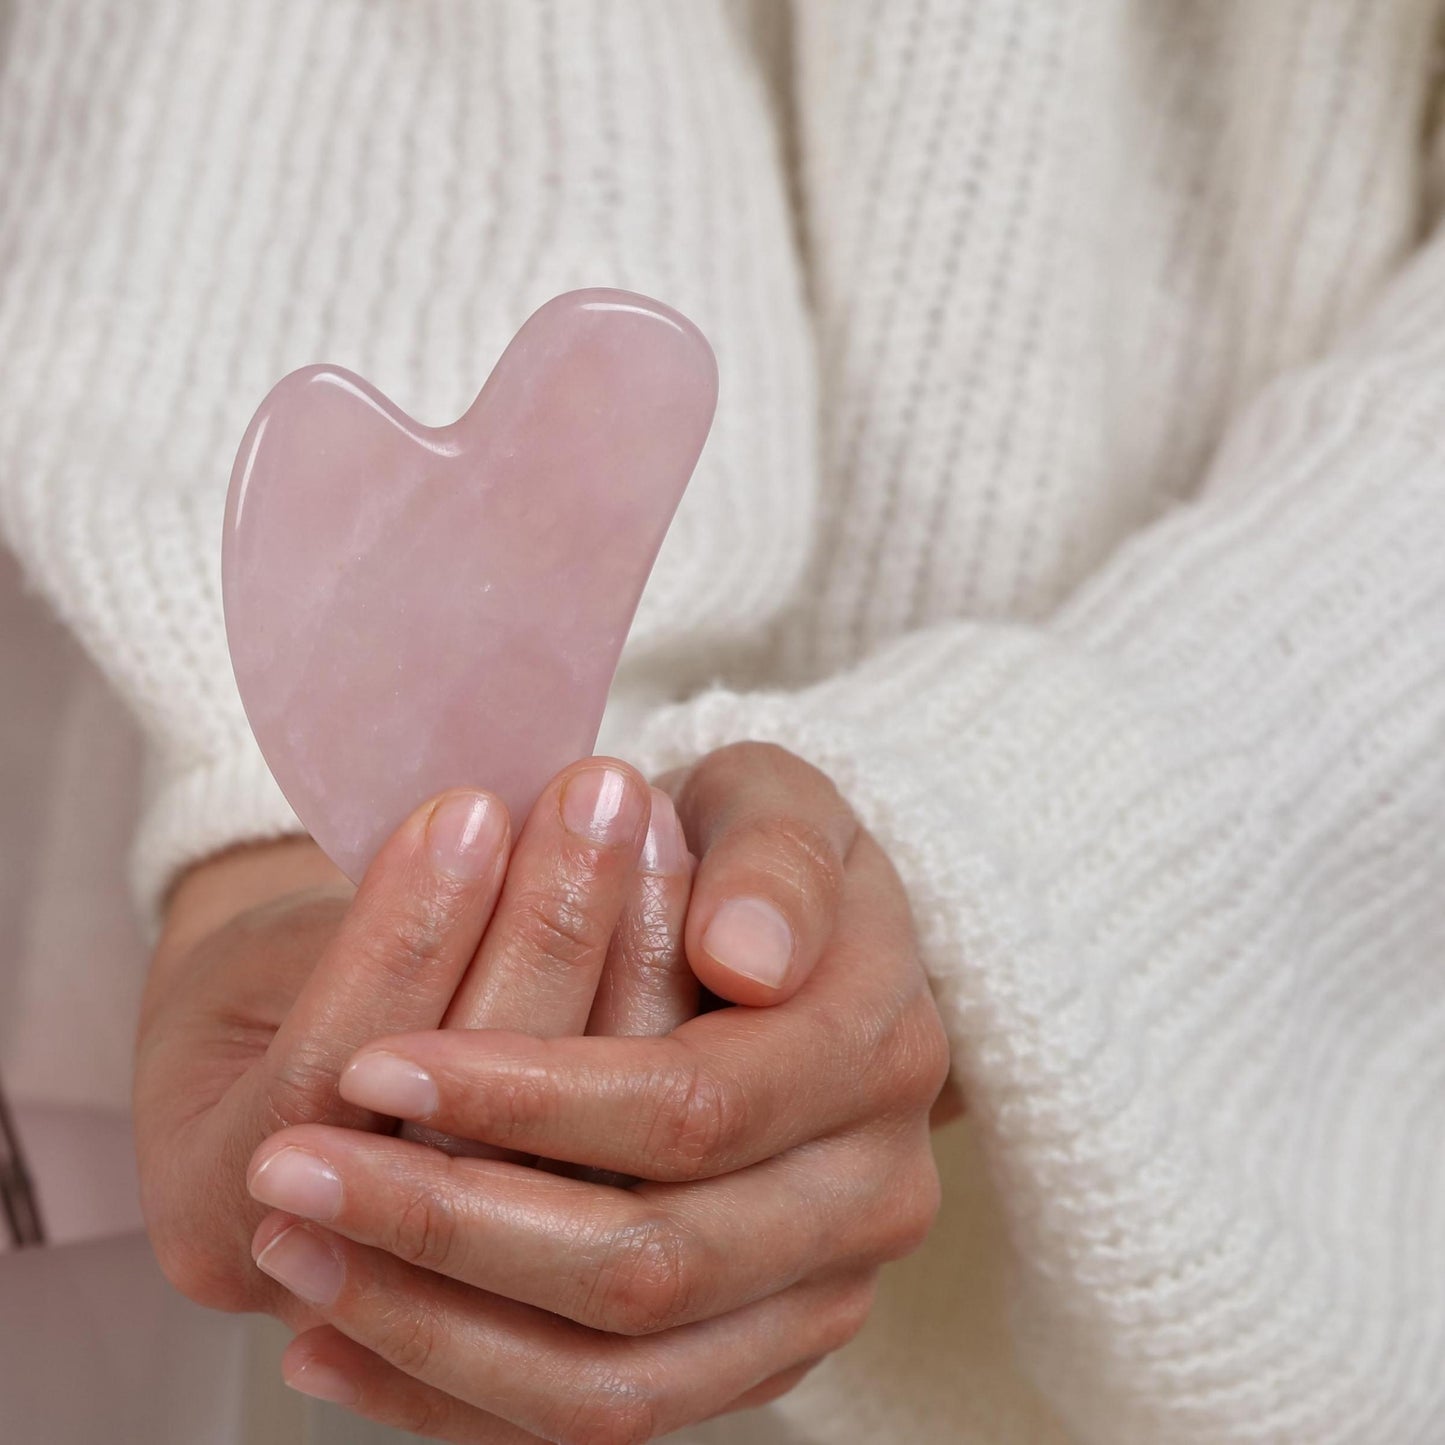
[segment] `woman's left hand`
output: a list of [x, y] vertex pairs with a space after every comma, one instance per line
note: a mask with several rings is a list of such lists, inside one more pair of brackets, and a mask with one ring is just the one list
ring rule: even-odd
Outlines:
[[[284, 1130], [254, 1155], [251, 1187], [262, 1201], [293, 1212], [262, 1222], [258, 1252], [306, 1213], [315, 1221], [292, 1232], [297, 1277], [325, 1325], [292, 1342], [285, 1369], [385, 1422], [452, 1441], [640, 1441], [723, 1411], [771, 1400], [863, 1326], [880, 1264], [915, 1249], [930, 1227], [940, 1198], [927, 1125], [947, 1069], [947, 1046], [916, 952], [904, 891], [886, 858], [817, 770], [778, 749], [750, 743], [712, 754], [672, 787], [700, 862], [687, 922], [688, 959], [714, 992], [774, 1008], [722, 1008], [694, 1018], [663, 1038], [535, 1037], [497, 1030], [432, 1032], [377, 1041], [357, 1053], [342, 1079], [342, 1094], [356, 1104], [470, 1140], [643, 1180], [629, 1191], [496, 1160], [451, 1158], [419, 1144], [315, 1124]], [[318, 1159], [340, 1183], [324, 1210], [275, 1193], [266, 1164], [287, 1147]]]

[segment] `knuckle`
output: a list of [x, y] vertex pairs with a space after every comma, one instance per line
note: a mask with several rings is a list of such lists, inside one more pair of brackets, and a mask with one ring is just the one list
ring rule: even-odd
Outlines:
[[[685, 814], [720, 815], [746, 828], [751, 821], [759, 834], [756, 842], [763, 847], [762, 857], [775, 859], [780, 867], [798, 872], [807, 884], [838, 887], [842, 874], [842, 855], [850, 847], [858, 826], [851, 809], [831, 779], [804, 759], [775, 743], [746, 740], [721, 747], [697, 762], [682, 781], [678, 796], [679, 810]], [[793, 798], [805, 816], [800, 817], [786, 808], [773, 812], [763, 800]]]
[[886, 1062], [886, 1096], [901, 1114], [910, 1115], [928, 1111], [947, 1082], [951, 1066], [950, 1044], [930, 995], [921, 992], [917, 1001], [894, 1018], [884, 1046], [876, 1055], [880, 1062]]
[[381, 1351], [386, 1359], [404, 1373], [420, 1378], [425, 1376], [441, 1345], [441, 1328], [436, 1317], [429, 1311], [414, 1308], [406, 1309], [398, 1307], [388, 1311], [382, 1322], [381, 1335], [384, 1345]]
[[451, 1400], [427, 1390], [411, 1390], [396, 1402], [394, 1417], [387, 1422], [410, 1435], [418, 1436], [424, 1439], [447, 1438], [443, 1432], [454, 1426], [454, 1409]]
[[688, 1314], [691, 1294], [685, 1241], [673, 1224], [661, 1218], [647, 1218], [617, 1232], [612, 1239], [597, 1283], [594, 1312], [600, 1327], [619, 1334], [638, 1336], [657, 1332], [681, 1322]]
[[818, 822], [794, 815], [774, 815], [757, 822], [749, 846], [750, 856], [768, 860], [768, 870], [805, 899], [821, 900], [825, 906], [831, 907], [841, 892], [843, 885], [843, 864], [837, 845]]
[[541, 1070], [527, 1070], [502, 1073], [489, 1084], [484, 1101], [488, 1143], [502, 1144], [516, 1136], [524, 1136], [547, 1125], [559, 1111], [556, 1080]]
[[930, 1107], [948, 1081], [952, 1065], [951, 1048], [941, 1020], [930, 998], [920, 1028], [922, 1036], [917, 1045], [917, 1070], [916, 1079], [923, 1105]]
[[394, 1213], [390, 1252], [408, 1263], [445, 1273], [453, 1255], [456, 1233], [456, 1222], [446, 1197], [432, 1185], [411, 1189]]
[[675, 978], [681, 965], [681, 944], [674, 931], [675, 925], [667, 913], [653, 906], [652, 900], [644, 897], [641, 914], [630, 922], [625, 920], [618, 939], [628, 978], [644, 989], [664, 987]]
[[378, 942], [383, 951], [376, 961], [384, 969], [389, 967], [402, 977], [409, 977], [416, 963], [430, 959], [438, 953], [446, 936], [449, 920], [447, 910], [431, 902], [419, 900], [414, 906], [401, 913], [394, 923], [389, 936], [383, 935]]
[[925, 1242], [935, 1223], [942, 1205], [942, 1190], [938, 1172], [930, 1154], [923, 1166], [919, 1168], [914, 1182], [902, 1207], [892, 1210], [893, 1225], [886, 1239], [882, 1258], [886, 1260], [900, 1259], [914, 1252]]
[[684, 788], [718, 784], [726, 785], [734, 783], [742, 776], [759, 771], [764, 771], [778, 767], [786, 751], [774, 744], [755, 740], [743, 740], [728, 744], [716, 749], [699, 760], [690, 772]]
[[778, 1399], [790, 1392], [822, 1361], [822, 1357], [814, 1357], [803, 1361], [787, 1370], [779, 1372], [749, 1394], [748, 1407], [756, 1408]]
[[755, 739], [745, 739], [720, 747], [701, 762], [700, 766], [734, 779], [740, 774], [763, 775], [787, 775], [800, 773], [823, 775], [796, 754], [776, 743]]
[[689, 1180], [722, 1172], [734, 1140], [747, 1129], [746, 1105], [743, 1093], [717, 1071], [692, 1062], [662, 1076], [656, 1086], [655, 1131], [648, 1152], [666, 1180]]
[[876, 1296], [876, 1283], [871, 1274], [868, 1278], [845, 1289], [829, 1310], [824, 1333], [825, 1353], [830, 1353], [846, 1346], [861, 1332], [871, 1313]]
[[789, 815], [771, 819], [767, 825], [767, 833], [781, 849], [786, 850], [798, 872], [813, 885], [836, 889], [842, 885], [843, 865], [833, 840], [821, 825], [810, 819]]
[[680, 807], [685, 810], [698, 806], [707, 812], [751, 783], [785, 780], [798, 777], [798, 771], [816, 772], [809, 764], [779, 745], [758, 740], [744, 740], [721, 746], [697, 761], [687, 773], [680, 790]]
[[271, 1132], [317, 1119], [337, 1097], [338, 1064], [320, 1037], [307, 1037], [295, 1041], [275, 1062], [267, 1081], [265, 1109]]
[[576, 1400], [567, 1408], [558, 1437], [560, 1445], [644, 1445], [658, 1434], [659, 1408], [652, 1391], [640, 1383], [616, 1374], [599, 1375], [583, 1388]]
[[516, 901], [519, 933], [527, 952], [538, 957], [564, 964], [580, 963], [594, 953], [605, 941], [601, 931], [584, 906], [564, 892], [554, 894], [530, 892]]
[[428, 964], [444, 950], [454, 911], [453, 904], [464, 895], [436, 895], [420, 890], [375, 906], [364, 929], [347, 929], [346, 946], [355, 951], [368, 974], [403, 986], [415, 979], [419, 967]]
[[940, 1176], [930, 1150], [926, 1156], [926, 1163], [916, 1190], [914, 1206], [916, 1241], [915, 1247], [921, 1245], [934, 1226], [942, 1209], [943, 1191]]

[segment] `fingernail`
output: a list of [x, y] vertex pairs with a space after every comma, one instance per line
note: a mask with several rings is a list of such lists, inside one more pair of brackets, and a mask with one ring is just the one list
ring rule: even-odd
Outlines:
[[327, 1402], [345, 1406], [354, 1403], [359, 1393], [348, 1376], [333, 1367], [317, 1362], [307, 1362], [284, 1377], [287, 1386], [305, 1395]]
[[433, 810], [427, 822], [427, 841], [434, 866], [445, 875], [463, 881], [474, 881], [486, 875], [494, 865], [505, 826], [505, 810], [498, 800], [486, 794], [454, 793], [444, 797]]
[[323, 1222], [334, 1218], [340, 1211], [342, 1200], [342, 1185], [338, 1174], [322, 1158], [296, 1147], [287, 1146], [269, 1157], [251, 1176], [248, 1185], [252, 1197], [260, 1202], [302, 1217]]
[[391, 1117], [412, 1120], [425, 1119], [435, 1112], [439, 1104], [437, 1088], [429, 1074], [408, 1060], [384, 1051], [366, 1053], [353, 1060], [342, 1073], [338, 1090], [347, 1101]]
[[639, 861], [642, 871], [654, 874], [687, 874], [690, 868], [690, 860], [682, 828], [671, 798], [659, 789], [651, 788], [651, 814]]
[[753, 896], [727, 899], [716, 911], [704, 934], [703, 947], [720, 964], [736, 973], [773, 987], [781, 986], [786, 976], [794, 948], [792, 930], [779, 909], [766, 900]]
[[629, 776], [616, 768], [596, 767], [578, 772], [569, 779], [562, 794], [561, 808], [564, 824], [570, 832], [599, 843], [613, 844], [624, 842], [633, 837], [641, 820], [643, 804], [640, 790]]
[[304, 1226], [296, 1225], [285, 1230], [255, 1257], [256, 1265], [294, 1295], [311, 1304], [326, 1306], [335, 1301], [344, 1282], [344, 1267], [336, 1252]]

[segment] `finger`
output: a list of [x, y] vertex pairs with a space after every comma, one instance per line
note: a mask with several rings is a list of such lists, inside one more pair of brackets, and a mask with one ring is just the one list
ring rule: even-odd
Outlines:
[[549, 1439], [644, 1440], [717, 1412], [777, 1372], [840, 1347], [860, 1329], [872, 1301], [872, 1276], [844, 1276], [803, 1282], [778, 1295], [722, 1317], [641, 1338], [626, 1338], [588, 1330], [523, 1304], [480, 1292], [282, 1214], [264, 1220], [252, 1245], [259, 1267], [316, 1308], [328, 1323], [402, 1372], [475, 1407]]
[[[292, 1340], [282, 1355], [282, 1378], [294, 1390], [413, 1435], [457, 1445], [537, 1445], [541, 1438], [410, 1377], [329, 1325], [319, 1325]], [[747, 1390], [708, 1417], [758, 1409], [786, 1395], [822, 1360], [804, 1360]]]
[[915, 1138], [842, 1135], [718, 1179], [684, 1185], [645, 1185], [630, 1191], [564, 1178], [513, 1164], [448, 1157], [422, 1145], [335, 1128], [302, 1125], [266, 1141], [253, 1158], [248, 1182], [253, 1198], [427, 1270], [613, 1334], [642, 1336], [721, 1315], [768, 1297], [817, 1272], [842, 1266], [870, 1267], [904, 1256], [921, 1243], [938, 1209], [938, 1181], [930, 1153]]
[[780, 747], [745, 742], [719, 750], [698, 763], [676, 787], [676, 803], [687, 834], [700, 857], [686, 929], [687, 956], [704, 986], [732, 1002], [758, 1006], [780, 1002], [794, 994], [814, 967], [833, 930], [846, 859], [859, 829], [850, 809], [826, 775]]
[[[628, 766], [605, 759], [586, 759], [563, 770], [550, 782], [532, 809], [507, 867], [505, 882], [487, 934], [447, 1009], [444, 1022], [446, 1028], [523, 1027], [543, 1036], [584, 1031], [611, 940], [628, 893], [648, 820], [650, 793], [640, 776]], [[408, 1126], [405, 1133], [450, 1153], [483, 1155], [498, 1152], [438, 1130]]]
[[[281, 1365], [284, 1381], [299, 1392], [344, 1407], [368, 1419], [415, 1435], [459, 1445], [535, 1445], [541, 1438], [408, 1376], [332, 1327], [322, 1325], [296, 1337], [283, 1353]], [[764, 1406], [793, 1389], [821, 1360], [812, 1358], [775, 1374], [715, 1412], [714, 1416]]]
[[[663, 1036], [697, 1013], [700, 988], [686, 958], [683, 939], [695, 859], [690, 854], [670, 795], [654, 787], [648, 830], [630, 892], [612, 939], [585, 1032], [596, 1035], [627, 1036]], [[545, 1170], [627, 1189], [634, 1181], [626, 1176], [550, 1160], [538, 1164]]]
[[696, 1013], [700, 987], [684, 956], [683, 935], [695, 862], [688, 850], [674, 806], [668, 795], [654, 787], [647, 833], [631, 887], [608, 950], [585, 1033], [617, 1036], [664, 1035]]
[[295, 1337], [282, 1354], [281, 1369], [286, 1384], [305, 1395], [347, 1408], [357, 1415], [410, 1434], [459, 1445], [537, 1445], [539, 1437], [449, 1395], [406, 1374], [330, 1326], [324, 1324]]
[[496, 913], [476, 958], [445, 1016], [448, 1028], [517, 1028], [546, 1037], [584, 1031], [609, 944], [626, 900], [648, 822], [651, 792], [633, 768], [612, 759], [588, 758], [563, 770], [542, 793], [516, 843]]
[[899, 955], [912, 947], [906, 901], [878, 845], [862, 834], [848, 862], [850, 880], [836, 937], [809, 982], [794, 998], [766, 1012], [730, 1007], [703, 1014], [661, 1039], [571, 1038], [544, 1040], [503, 1032], [417, 1034], [377, 1041], [358, 1053], [341, 1076], [341, 1093], [357, 1104], [499, 1146], [661, 1182], [724, 1174], [845, 1127], [864, 1116], [911, 1118], [935, 1097], [948, 1060], [924, 975]]
[[289, 1121], [337, 1115], [336, 1079], [346, 1059], [361, 1043], [398, 1029], [435, 1028], [471, 959], [496, 903], [506, 859], [509, 826], [505, 806], [489, 793], [459, 790], [447, 793], [416, 811], [385, 843], [366, 873], [341, 924], [268, 1048], [264, 1109]]
[[759, 1385], [744, 1393], [717, 1414], [724, 1414], [761, 1407], [781, 1397], [790, 1391], [822, 1361], [815, 1358], [800, 1363], [787, 1370], [781, 1371]]

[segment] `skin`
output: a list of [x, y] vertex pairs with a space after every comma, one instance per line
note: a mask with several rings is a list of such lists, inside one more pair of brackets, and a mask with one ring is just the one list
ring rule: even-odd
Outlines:
[[[142, 1024], [136, 1103], [148, 1219], [163, 1268], [188, 1295], [223, 1308], [271, 1309], [300, 1331], [282, 1365], [289, 1382], [389, 1424], [450, 1441], [636, 1441], [781, 1394], [864, 1324], [879, 1266], [918, 1246], [939, 1205], [927, 1125], [947, 1072], [947, 1046], [918, 961], [904, 893], [886, 858], [821, 774], [780, 749], [750, 743], [722, 750], [665, 782], [700, 861], [692, 883], [637, 884], [637, 838], [602, 858], [571, 858], [545, 793], [502, 880], [506, 849], [470, 883], [437, 885], [424, 866], [426, 809], [391, 839], [352, 902], [322, 877], [275, 898], [278, 869], [289, 881], [321, 866], [294, 843], [222, 861], [187, 879], [171, 910]], [[728, 898], [768, 900], [792, 930], [786, 972], [773, 986], [735, 972], [709, 950], [709, 923]], [[323, 1201], [276, 1197], [274, 1162], [287, 1149], [321, 1162], [340, 1187]], [[379, 1055], [402, 1061], [431, 1084], [408, 1099], [379, 1096], [365, 1062]], [[295, 1293], [251, 1265], [300, 1252], [314, 1266]], [[693, 1013], [690, 978], [741, 1006]], [[399, 1117], [449, 1151], [390, 1133]]]
[[[364, 1130], [392, 1130], [396, 1123], [340, 1099], [336, 1080], [355, 1047], [398, 1026], [437, 1028], [490, 976], [522, 985], [575, 964], [582, 1011], [551, 1016], [554, 1024], [583, 1026], [612, 935], [634, 940], [634, 951], [614, 971], [609, 1028], [665, 1028], [692, 1014], [698, 993], [681, 957], [680, 932], [690, 886], [691, 858], [669, 877], [640, 875], [635, 866], [653, 798], [640, 776], [619, 764], [638, 802], [637, 825], [624, 840], [605, 846], [580, 845], [563, 827], [558, 800], [581, 764], [561, 772], [540, 798], [509, 871], [510, 833], [501, 804], [492, 799], [503, 826], [461, 871], [439, 867], [430, 846], [429, 827], [447, 803], [486, 795], [446, 795], [421, 807], [386, 844], [356, 891], [308, 840], [293, 839], [227, 853], [191, 871], [176, 888], [152, 963], [138, 1031], [134, 1103], [143, 1208], [161, 1266], [184, 1294], [219, 1309], [272, 1311], [295, 1323], [312, 1317], [251, 1265], [249, 1240], [266, 1211], [246, 1197], [246, 1161], [260, 1142], [284, 1124], [324, 1121]], [[538, 981], [534, 1022], [546, 1028], [548, 1004]]]

